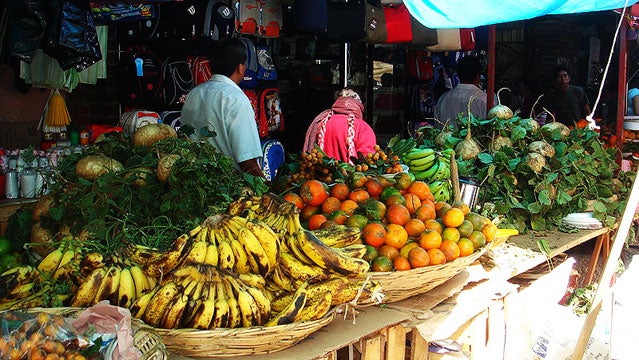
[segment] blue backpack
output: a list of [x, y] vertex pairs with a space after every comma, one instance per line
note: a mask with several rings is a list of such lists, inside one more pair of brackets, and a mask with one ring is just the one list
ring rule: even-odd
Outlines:
[[278, 168], [285, 163], [285, 152], [282, 144], [278, 141], [274, 139], [266, 139], [262, 144], [263, 157], [257, 160], [260, 166], [264, 175], [268, 181], [273, 181], [277, 175]]
[[246, 68], [243, 80], [240, 82], [239, 86], [244, 89], [251, 89], [257, 87], [259, 83], [258, 78], [258, 70], [259, 68], [256, 47], [251, 39], [244, 37], [238, 38], [241, 40], [245, 47], [247, 54]]

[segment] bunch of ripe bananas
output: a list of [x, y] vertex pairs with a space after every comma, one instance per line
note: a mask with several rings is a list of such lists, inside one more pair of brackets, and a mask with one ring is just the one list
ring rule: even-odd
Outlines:
[[424, 181], [430, 184], [431, 192], [437, 201], [448, 202], [451, 198], [451, 192], [452, 188], [450, 183], [451, 171], [451, 157], [453, 153], [453, 149], [448, 149], [438, 152], [430, 148], [415, 148], [404, 154], [402, 159], [409, 167], [409, 171], [414, 175], [416, 180]]

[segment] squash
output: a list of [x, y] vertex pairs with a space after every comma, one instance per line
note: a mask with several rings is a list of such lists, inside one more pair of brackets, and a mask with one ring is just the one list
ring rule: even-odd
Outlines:
[[153, 123], [142, 126], [135, 131], [132, 138], [132, 142], [134, 146], [150, 146], [161, 140], [168, 138], [176, 138], [177, 134], [174, 128], [166, 124]]
[[180, 155], [174, 154], [165, 154], [158, 160], [158, 164], [156, 170], [156, 175], [159, 181], [163, 182], [167, 182], [171, 173], [173, 166], [178, 159], [180, 159]]
[[90, 155], [81, 159], [76, 163], [75, 170], [76, 174], [81, 177], [88, 180], [95, 180], [99, 176], [107, 172], [114, 171], [119, 171], [123, 169], [123, 165], [118, 161], [103, 155]]

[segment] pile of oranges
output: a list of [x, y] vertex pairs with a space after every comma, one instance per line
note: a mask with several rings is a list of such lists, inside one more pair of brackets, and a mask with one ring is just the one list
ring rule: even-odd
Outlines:
[[372, 271], [408, 270], [425, 266], [442, 264], [470, 254], [495, 238], [497, 227], [485, 217], [471, 211], [466, 204], [451, 204], [435, 201], [427, 182], [415, 181], [406, 173], [397, 173], [390, 179], [383, 176], [367, 176], [357, 171], [348, 177], [346, 182], [335, 183], [330, 186], [318, 180], [306, 180], [300, 187], [298, 192], [289, 192], [283, 197], [301, 209], [301, 219], [309, 230], [313, 230], [338, 225], [361, 228], [362, 238], [367, 247], [365, 258], [370, 262]]

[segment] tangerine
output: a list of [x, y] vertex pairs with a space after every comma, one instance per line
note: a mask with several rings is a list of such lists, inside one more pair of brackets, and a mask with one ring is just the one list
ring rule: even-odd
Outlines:
[[330, 191], [330, 195], [334, 197], [340, 199], [338, 200], [343, 201], [347, 199], [350, 192], [350, 190], [347, 184], [343, 183], [336, 183], [331, 187]]
[[398, 172], [393, 178], [395, 181], [395, 187], [400, 190], [408, 189], [413, 181], [413, 180], [410, 175], [410, 174], [403, 172]]
[[353, 214], [346, 220], [345, 225], [348, 227], [353, 227], [357, 228], [362, 229], [368, 224], [368, 217], [367, 219], [364, 215], [358, 214]]
[[308, 220], [308, 230], [316, 230], [320, 228], [320, 226], [328, 220], [323, 214], [313, 214]]
[[364, 256], [362, 258], [370, 263], [373, 260], [379, 256], [378, 252], [377, 247], [370, 245], [366, 245], [366, 252]]
[[408, 252], [412, 249], [416, 247], [419, 247], [419, 243], [418, 243], [414, 241], [410, 241], [400, 249], [400, 256], [407, 257], [408, 257]]
[[370, 194], [364, 189], [357, 189], [352, 191], [349, 195], [349, 199], [354, 201], [359, 204], [366, 200], [370, 198]]
[[392, 271], [393, 267], [393, 261], [388, 258], [384, 256], [379, 256], [372, 260], [371, 266], [371, 270], [375, 271], [376, 272], [387, 272]]
[[454, 202], [452, 207], [460, 209], [464, 214], [465, 215], [469, 213], [471, 211], [469, 205], [460, 201], [458, 202]]
[[359, 208], [355, 210], [355, 213], [360, 213], [364, 215], [371, 220], [377, 221], [381, 221], [384, 217], [387, 210], [386, 206], [382, 202], [372, 198], [370, 198], [361, 203]]
[[311, 179], [305, 181], [300, 187], [299, 194], [305, 204], [310, 205], [318, 206], [322, 204], [329, 196], [328, 188], [326, 184], [318, 180]]
[[319, 229], [325, 229], [337, 226], [339, 225], [336, 221], [332, 220], [328, 220], [322, 223], [319, 227]]
[[484, 235], [481, 231], [473, 231], [473, 232], [468, 238], [473, 242], [475, 250], [476, 249], [483, 247], [486, 243], [486, 239]]
[[406, 257], [400, 256], [399, 256], [393, 261], [394, 269], [397, 271], [402, 271], [411, 270], [412, 268], [409, 261]]
[[498, 227], [491, 222], [490, 222], [484, 226], [481, 231], [484, 234], [486, 242], [490, 242], [494, 240], [496, 236]]
[[450, 204], [443, 202], [435, 202], [435, 205], [436, 215], [438, 218], [442, 218], [445, 213], [452, 207]]
[[419, 246], [427, 250], [434, 248], [439, 248], [442, 242], [442, 236], [437, 232], [435, 230], [427, 229], [420, 235], [419, 240]]
[[448, 240], [444, 240], [440, 246], [439, 248], [444, 254], [447, 262], [448, 261], [452, 261], [456, 259], [460, 256], [460, 249], [456, 242], [454, 241]]
[[348, 178], [348, 185], [351, 190], [355, 189], [362, 188], [366, 182], [368, 178], [365, 174], [361, 172], [356, 171], [352, 173], [351, 173]]
[[442, 216], [442, 220], [445, 226], [448, 227], [455, 228], [461, 225], [465, 219], [463, 211], [461, 209], [452, 207]]
[[312, 215], [318, 214], [321, 212], [321, 208], [319, 206], [307, 205], [301, 210], [300, 215], [300, 219], [303, 221], [308, 221]]
[[435, 219], [431, 219], [424, 221], [424, 222], [426, 229], [430, 229], [435, 231], [439, 233], [440, 234], [442, 234], [443, 230], [443, 226], [440, 222]]
[[432, 248], [427, 250], [427, 252], [429, 256], [430, 261], [429, 265], [437, 265], [446, 263], [447, 260], [445, 255], [441, 249], [437, 248]]
[[386, 203], [388, 198], [393, 195], [400, 195], [401, 197], [401, 192], [396, 188], [394, 186], [390, 186], [384, 188], [379, 196], [380, 200]]
[[470, 221], [473, 225], [474, 230], [477, 231], [481, 231], [483, 228], [485, 224], [485, 219], [482, 215], [472, 212], [469, 213], [465, 215], [465, 219]]
[[460, 256], [462, 257], [470, 255], [474, 252], [474, 245], [472, 241], [467, 238], [461, 238], [457, 243], [458, 246], [460, 250]]
[[304, 203], [301, 197], [297, 194], [292, 192], [287, 192], [283, 197], [284, 200], [293, 203], [299, 210], [303, 209], [305, 204]]
[[360, 206], [354, 201], [349, 199], [345, 199], [340, 205], [340, 210], [342, 210], [349, 216], [353, 214], [354, 210], [358, 208]]
[[436, 217], [436, 212], [434, 208], [431, 204], [423, 204], [415, 210], [415, 217], [423, 221], [424, 222], [428, 220], [435, 219]]
[[406, 230], [403, 226], [396, 224], [388, 224], [386, 228], [387, 231], [385, 244], [393, 247], [399, 249], [403, 247], [408, 241], [408, 234]]
[[384, 189], [384, 187], [380, 181], [376, 178], [371, 177], [365, 182], [364, 187], [371, 197], [377, 198], [381, 194]]
[[429, 194], [431, 194], [430, 188], [428, 184], [425, 182], [421, 181], [417, 180], [419, 181], [413, 181], [411, 184], [408, 188], [408, 193], [416, 195], [420, 200], [421, 201], [426, 200], [429, 198]]
[[415, 214], [417, 208], [421, 207], [421, 201], [416, 195], [408, 193], [407, 193], [403, 195], [403, 196], [405, 200], [405, 205], [411, 215]]
[[464, 238], [465, 237], [467, 238], [474, 230], [474, 228], [472, 224], [469, 220], [464, 220], [461, 225], [460, 224], [457, 228], [460, 234], [460, 237]]
[[393, 260], [400, 256], [399, 251], [398, 249], [392, 246], [388, 245], [384, 244], [386, 245], [382, 245], [378, 248], [378, 252], [379, 256], [383, 256], [387, 257], [392, 260]]
[[321, 208], [323, 213], [326, 214], [330, 214], [335, 211], [340, 209], [341, 203], [341, 202], [338, 198], [330, 196], [321, 204]]
[[347, 213], [343, 210], [339, 209], [334, 211], [327, 216], [327, 219], [330, 220], [334, 221], [338, 224], [340, 225], [344, 225], [344, 224], [348, 218], [348, 217]]
[[430, 262], [430, 259], [427, 250], [420, 247], [415, 247], [409, 251], [408, 255], [408, 259], [411, 266], [413, 268], [428, 266]]
[[363, 228], [362, 232], [362, 236], [366, 244], [373, 246], [378, 247], [384, 244], [386, 239], [386, 230], [384, 226], [380, 223], [376, 223], [372, 222], [374, 223], [369, 223]]
[[424, 224], [422, 220], [416, 219], [410, 219], [404, 226], [407, 232], [410, 237], [417, 237], [426, 229]]
[[444, 228], [441, 235], [443, 240], [449, 240], [455, 242], [456, 242], [461, 238], [458, 228], [447, 227], [445, 228]]
[[407, 208], [403, 205], [397, 204], [393, 204], [388, 207], [386, 213], [386, 219], [388, 223], [402, 225], [406, 224], [411, 217], [409, 212]]
[[406, 204], [406, 200], [402, 194], [400, 193], [398, 194], [394, 194], [390, 196], [386, 199], [385, 204], [388, 206], [390, 206], [395, 204], [404, 205]]

